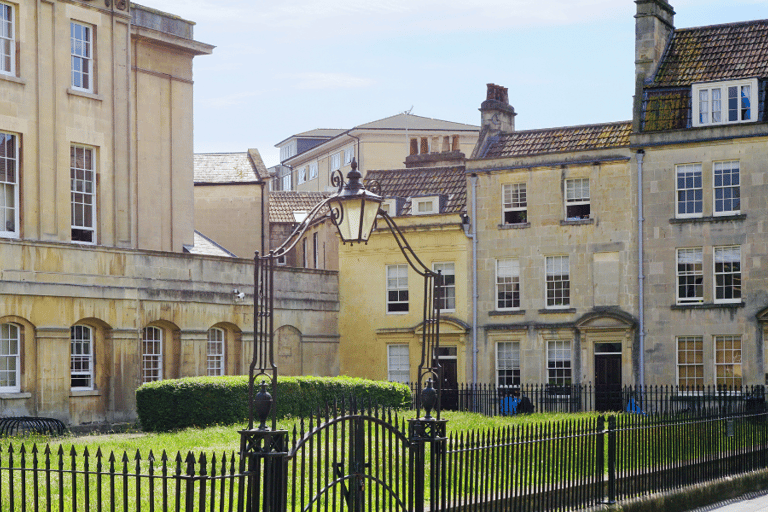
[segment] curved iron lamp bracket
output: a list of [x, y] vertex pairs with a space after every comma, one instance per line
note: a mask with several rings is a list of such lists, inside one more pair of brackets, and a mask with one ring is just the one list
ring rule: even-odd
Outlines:
[[439, 334], [440, 312], [444, 299], [444, 280], [441, 271], [435, 272], [424, 264], [422, 260], [418, 257], [400, 229], [388, 213], [380, 209], [379, 216], [383, 218], [410, 267], [424, 278], [424, 294], [421, 354], [417, 383], [419, 391], [425, 385], [416, 401], [416, 413], [419, 418], [422, 407], [426, 413], [424, 419], [428, 420], [432, 419], [431, 412], [435, 411], [436, 419], [440, 420], [441, 400], [441, 388], [443, 381], [443, 369], [439, 362]]

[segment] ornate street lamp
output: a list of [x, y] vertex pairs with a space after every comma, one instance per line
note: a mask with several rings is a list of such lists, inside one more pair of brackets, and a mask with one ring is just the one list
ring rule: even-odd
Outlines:
[[[337, 192], [313, 208], [280, 247], [263, 256], [256, 252], [254, 283], [254, 352], [249, 371], [249, 430], [242, 431], [241, 451], [245, 452], [279, 450], [284, 442], [284, 436], [276, 430], [276, 413], [274, 402], [276, 397], [278, 369], [274, 355], [274, 321], [273, 317], [274, 281], [274, 269], [277, 259], [283, 257], [297, 244], [312, 223], [329, 217], [337, 228], [343, 244], [367, 243], [379, 215], [385, 221], [410, 266], [424, 278], [424, 298], [421, 363], [418, 368], [418, 385], [427, 380], [421, 399], [417, 401], [417, 419], [423, 406], [425, 411], [424, 424], [440, 420], [440, 384], [442, 380], [442, 369], [437, 360], [439, 344], [439, 303], [443, 290], [441, 274], [430, 269], [420, 260], [390, 216], [379, 208], [382, 200], [378, 183], [370, 181], [368, 191], [361, 182], [361, 174], [354, 159], [346, 182], [338, 170], [331, 176], [331, 183], [338, 188]], [[433, 435], [431, 426], [422, 427], [422, 435]], [[431, 410], [435, 410], [436, 418], [432, 418]], [[271, 418], [271, 428], [266, 422]], [[255, 394], [257, 386], [262, 389]], [[439, 427], [433, 431], [439, 433]]]

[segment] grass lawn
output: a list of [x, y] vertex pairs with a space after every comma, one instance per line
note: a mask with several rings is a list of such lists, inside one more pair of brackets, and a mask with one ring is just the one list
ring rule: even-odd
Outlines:
[[[67, 435], [60, 437], [29, 436], [0, 438], [0, 446], [4, 452], [8, 444], [30, 443], [49, 444], [54, 452], [61, 445], [67, 453], [72, 446], [79, 454], [86, 446], [92, 455], [99, 446], [103, 453], [113, 452], [118, 453], [127, 452], [132, 455], [138, 449], [144, 458], [151, 451], [157, 456], [164, 450], [170, 456], [180, 452], [184, 455], [189, 451], [196, 453], [229, 453], [239, 451], [240, 441], [239, 431], [247, 427], [247, 423], [236, 425], [216, 426], [202, 429], [192, 428], [170, 433], [146, 433], [137, 430], [111, 434]], [[484, 430], [515, 425], [538, 424], [597, 417], [598, 413], [538, 413], [527, 415], [487, 417], [479, 414], [444, 411], [442, 417], [448, 420], [447, 429], [448, 433]], [[297, 419], [283, 419], [278, 422], [278, 428], [292, 431], [294, 427], [299, 428]], [[405, 410], [401, 412], [400, 418], [405, 420], [415, 417], [415, 411]]]

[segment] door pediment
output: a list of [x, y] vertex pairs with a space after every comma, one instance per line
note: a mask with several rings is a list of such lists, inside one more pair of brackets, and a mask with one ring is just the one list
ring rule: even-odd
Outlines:
[[588, 313], [583, 316], [576, 322], [576, 326], [580, 331], [597, 330], [629, 330], [636, 327], [637, 322], [632, 315], [620, 310], [611, 310], [609, 311], [595, 311]]

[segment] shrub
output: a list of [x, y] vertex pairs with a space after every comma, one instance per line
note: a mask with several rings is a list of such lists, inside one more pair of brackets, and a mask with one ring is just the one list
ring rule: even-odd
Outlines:
[[[144, 384], [136, 390], [137, 411], [143, 430], [148, 431], [168, 431], [192, 426], [203, 427], [218, 424], [231, 424], [248, 420], [248, 376], [226, 376], [221, 377], [197, 377], [160, 381]], [[346, 377], [302, 377], [278, 377], [276, 415], [280, 418], [288, 416], [308, 416], [336, 400], [354, 398], [360, 403], [371, 406], [400, 408], [410, 405], [411, 395], [409, 387], [402, 384]]]

